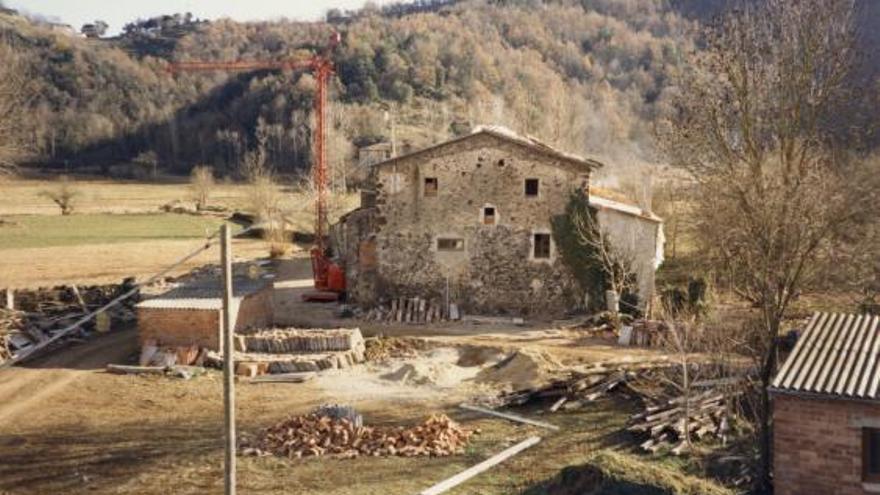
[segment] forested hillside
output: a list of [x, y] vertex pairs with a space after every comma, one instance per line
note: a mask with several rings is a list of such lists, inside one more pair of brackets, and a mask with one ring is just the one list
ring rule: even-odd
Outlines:
[[331, 155], [340, 176], [353, 157], [357, 146], [391, 138], [392, 131], [400, 149], [417, 148], [449, 137], [456, 130], [483, 123], [503, 124], [573, 151], [594, 155], [619, 165], [653, 160], [652, 124], [668, 110], [669, 76], [680, 62], [682, 51], [693, 49], [693, 2], [680, 0], [673, 11], [666, 0], [469, 0], [421, 2], [415, 7], [328, 14], [329, 23], [201, 21], [181, 16], [130, 24], [121, 37], [110, 40], [88, 40], [50, 31], [13, 16], [0, 16], [0, 36], [25, 60], [33, 77], [34, 162], [74, 166], [105, 165], [127, 161], [148, 150], [157, 153], [160, 167], [183, 174], [198, 162], [212, 165], [221, 172], [234, 175], [247, 153], [259, 150], [276, 170], [287, 173], [304, 169], [310, 161], [313, 78], [305, 73], [185, 74], [173, 76], [166, 71], [167, 60], [224, 60], [299, 57], [321, 47], [333, 29], [343, 33], [343, 42], [333, 55], [338, 68], [332, 93]]

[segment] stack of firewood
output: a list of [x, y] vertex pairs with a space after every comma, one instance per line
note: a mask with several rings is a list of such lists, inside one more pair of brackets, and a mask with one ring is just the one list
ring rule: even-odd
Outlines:
[[644, 411], [633, 416], [628, 431], [649, 436], [640, 446], [645, 451], [655, 452], [664, 447], [669, 447], [674, 454], [681, 454], [688, 446], [687, 432], [691, 441], [701, 440], [710, 436], [723, 440], [730, 430], [728, 411], [725, 401], [736, 394], [720, 393], [715, 389], [692, 394], [690, 398], [686, 396], [680, 396], [658, 402], [654, 405], [647, 406]]
[[411, 323], [420, 324], [459, 320], [461, 316], [457, 305], [453, 303], [448, 306], [440, 302], [417, 297], [411, 298], [400, 297], [392, 300], [387, 304], [378, 306], [366, 312], [363, 319], [370, 321], [395, 323]]
[[273, 455], [291, 458], [331, 455], [347, 458], [362, 456], [403, 456], [407, 457], [424, 456], [446, 456], [463, 453], [472, 432], [461, 427], [444, 415], [433, 415], [423, 423], [412, 428], [394, 427], [358, 427], [346, 418], [335, 419], [329, 416], [311, 415], [292, 417], [262, 432], [255, 441], [243, 440], [243, 454], [248, 455]]

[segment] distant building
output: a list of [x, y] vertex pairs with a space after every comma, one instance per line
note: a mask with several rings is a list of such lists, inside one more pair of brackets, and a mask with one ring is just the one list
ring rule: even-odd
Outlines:
[[361, 147], [358, 153], [358, 163], [360, 167], [367, 167], [390, 159], [392, 155], [392, 147], [390, 143], [384, 142], [380, 142], [372, 145]]
[[774, 437], [774, 492], [778, 495], [860, 495], [880, 492], [880, 316], [818, 313], [813, 316], [791, 354], [782, 366], [772, 385]]

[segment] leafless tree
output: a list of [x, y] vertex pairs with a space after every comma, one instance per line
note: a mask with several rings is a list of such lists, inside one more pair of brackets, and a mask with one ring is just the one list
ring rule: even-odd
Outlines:
[[27, 112], [31, 96], [26, 71], [21, 61], [10, 46], [4, 42], [0, 42], [0, 175], [7, 175], [13, 172], [17, 162], [28, 152], [28, 117]]
[[190, 188], [193, 198], [196, 203], [196, 207], [197, 211], [201, 211], [207, 206], [209, 198], [215, 186], [215, 182], [212, 168], [208, 166], [200, 165], [192, 169], [190, 180]]
[[853, 0], [768, 0], [758, 3], [745, 2], [741, 9], [727, 15], [706, 33], [706, 49], [694, 55], [678, 80], [681, 92], [669, 125], [661, 129], [661, 141], [671, 160], [689, 171], [696, 183], [694, 200], [702, 251], [711, 258], [718, 274], [736, 293], [759, 309], [755, 353], [760, 365], [760, 405], [757, 417], [761, 459], [759, 489], [770, 489], [772, 423], [768, 387], [776, 369], [777, 337], [792, 299], [814, 280], [823, 251], [832, 247], [876, 205], [877, 194], [871, 176], [838, 145], [845, 126], [836, 110], [854, 96], [849, 79], [856, 61]]
[[66, 216], [73, 213], [76, 199], [80, 196], [80, 191], [77, 190], [73, 184], [73, 180], [66, 176], [61, 176], [58, 180], [57, 184], [52, 188], [41, 192], [40, 195], [53, 201], [61, 210], [62, 215]]

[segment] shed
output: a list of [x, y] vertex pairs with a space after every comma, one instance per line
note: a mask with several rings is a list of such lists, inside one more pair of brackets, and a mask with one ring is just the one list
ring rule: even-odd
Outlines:
[[[140, 345], [153, 341], [161, 346], [178, 347], [194, 345], [216, 351], [220, 350], [220, 327], [222, 307], [222, 285], [219, 277], [205, 277], [190, 281], [153, 298], [143, 301], [136, 306]], [[241, 276], [235, 276], [233, 282], [234, 293], [232, 302], [233, 326], [237, 333], [247, 329], [268, 327], [273, 323], [272, 286], [271, 280]]]
[[831, 494], [844, 495], [880, 493], [880, 317], [867, 315], [816, 313], [812, 317], [794, 349], [782, 366], [772, 385], [774, 420], [774, 465], [775, 493], [783, 495]]

